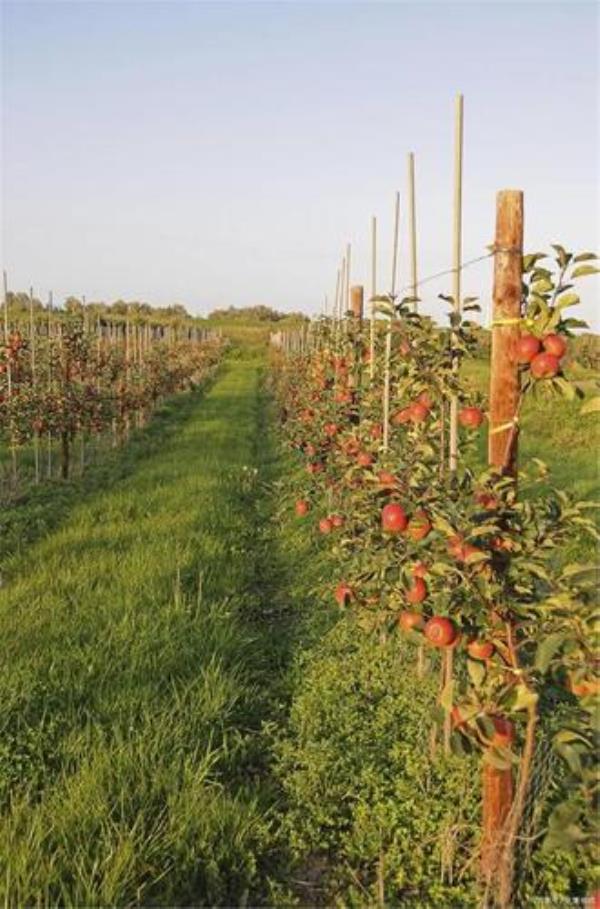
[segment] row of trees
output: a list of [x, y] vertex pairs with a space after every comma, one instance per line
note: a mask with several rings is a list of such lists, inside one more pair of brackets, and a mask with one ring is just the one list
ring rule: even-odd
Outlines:
[[[553, 268], [538, 254], [522, 258], [523, 296], [520, 318], [500, 319], [499, 328], [518, 328], [507, 367], [520, 370], [521, 388], [511, 421], [489, 427], [491, 440], [503, 433], [502, 457], [489, 468], [475, 471], [468, 458], [488, 417], [486, 401], [465, 382], [459, 364], [478, 350], [477, 328], [453, 309], [450, 332], [440, 332], [430, 320], [414, 313], [412, 298], [378, 297], [378, 309], [389, 319], [386, 331], [371, 332], [356, 312], [339, 321], [323, 320], [300, 345], [283, 345], [291, 354], [282, 361], [277, 383], [282, 418], [289, 444], [304, 466], [302, 481], [294, 480], [295, 515], [314, 522], [315, 532], [330, 542], [336, 581], [326, 585], [326, 598], [335, 601], [358, 631], [385, 640], [393, 634], [415, 648], [415, 684], [426, 671], [440, 673], [439, 708], [433, 719], [430, 758], [422, 742], [422, 760], [435, 760], [435, 750], [482, 755], [481, 892], [485, 904], [514, 905], [516, 868], [531, 848], [577, 849], [589, 868], [597, 861], [598, 827], [594, 719], [600, 680], [594, 642], [595, 570], [587, 564], [566, 563], [559, 553], [583, 535], [599, 539], [587, 502], [577, 501], [560, 489], [548, 491], [546, 467], [535, 461], [521, 466], [517, 481], [514, 466], [520, 412], [524, 398], [544, 394], [583, 398], [583, 389], [562, 371], [572, 329], [582, 325], [564, 312], [579, 301], [572, 288], [576, 278], [595, 272], [592, 253], [574, 256], [558, 246]], [[549, 747], [565, 762], [551, 782], [551, 797], [530, 813], [531, 800], [541, 789], [536, 778], [539, 757]], [[457, 417], [460, 458], [448, 456], [453, 416]], [[585, 406], [586, 411], [598, 409], [598, 398]], [[478, 308], [472, 300], [463, 310]]]
[[129, 310], [125, 317], [90, 318], [87, 312], [65, 314], [47, 310], [37, 320], [29, 299], [29, 312], [19, 320], [9, 306], [10, 322], [5, 323], [5, 340], [0, 352], [0, 439], [8, 456], [11, 489], [19, 487], [25, 465], [32, 463], [35, 482], [53, 474], [53, 463], [58, 455], [61, 476], [66, 479], [72, 471], [74, 445], [78, 443], [80, 451], [79, 463], [84, 467], [86, 450], [107, 433], [115, 445], [127, 439], [131, 427], [141, 427], [164, 396], [201, 384], [216, 364], [223, 344], [219, 333], [198, 327], [198, 323], [190, 319], [174, 322], [154, 310], [139, 312], [134, 320]]

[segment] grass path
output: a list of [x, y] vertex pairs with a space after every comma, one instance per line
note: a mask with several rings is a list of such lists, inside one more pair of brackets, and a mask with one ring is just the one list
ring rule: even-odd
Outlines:
[[264, 489], [277, 473], [260, 390], [260, 360], [231, 359], [209, 393], [182, 398], [154, 422], [146, 439], [116, 461], [98, 489], [69, 506], [63, 522], [7, 562], [0, 597], [0, 632], [5, 656], [0, 669], [0, 792], [3, 815], [0, 827], [0, 892], [7, 905], [253, 904], [266, 899], [266, 881], [277, 857], [273, 848], [268, 752], [260, 726], [276, 715], [288, 649], [280, 605], [284, 568], [273, 546], [268, 518], [272, 502]]

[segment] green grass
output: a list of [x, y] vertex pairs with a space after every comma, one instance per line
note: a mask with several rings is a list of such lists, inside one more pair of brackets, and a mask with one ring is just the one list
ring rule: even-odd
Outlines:
[[[352, 906], [377, 901], [380, 850], [390, 850], [386, 894], [415, 893], [443, 904], [448, 893], [427, 879], [405, 892], [402, 873], [429, 875], [429, 852], [413, 849], [407, 836], [432, 836], [429, 805], [443, 798], [443, 780], [428, 780], [427, 800], [411, 802], [411, 785], [402, 775], [406, 757], [397, 741], [402, 721], [417, 741], [436, 695], [423, 689], [415, 716], [404, 680], [411, 674], [395, 651], [351, 640], [319, 597], [332, 569], [306, 522], [293, 521], [285, 479], [291, 464], [278, 456], [262, 376], [265, 360], [263, 337], [250, 335], [234, 350], [210, 391], [175, 397], [123, 450], [113, 451], [80, 480], [36, 488], [0, 518], [0, 631], [6, 656], [0, 668], [0, 897], [10, 905], [280, 905], [339, 897]], [[525, 413], [521, 452], [547, 460], [557, 484], [586, 497], [598, 489], [597, 418], [580, 418], [577, 406], [560, 401]], [[469, 365], [474, 383], [485, 385], [485, 366]], [[452, 786], [461, 793], [461, 771], [452, 769]], [[390, 673], [395, 710], [386, 703]]]
[[3, 810], [0, 838], [0, 890], [7, 905], [243, 904], [263, 898], [274, 855], [270, 829], [271, 793], [262, 723], [274, 716], [287, 648], [277, 596], [281, 566], [270, 537], [269, 500], [262, 485], [274, 479], [273, 451], [264, 427], [265, 407], [259, 388], [260, 362], [242, 359], [230, 363], [210, 393], [177, 398], [141, 439], [117, 458], [79, 499], [64, 501], [53, 531], [6, 561], [0, 600], [0, 632], [7, 657], [1, 666], [0, 792]]
[[[537, 458], [545, 462], [550, 469], [550, 479], [553, 485], [566, 490], [581, 498], [600, 498], [600, 421], [597, 414], [580, 415], [582, 402], [578, 400], [571, 402], [561, 398], [538, 398], [526, 402], [522, 416], [519, 446], [521, 467], [526, 466], [531, 458]], [[489, 384], [489, 366], [487, 361], [471, 360], [465, 364], [465, 374], [478, 390], [487, 393]], [[598, 394], [598, 378], [595, 374], [579, 370], [575, 378], [583, 383], [590, 395]], [[479, 453], [479, 463], [484, 464], [487, 435], [482, 432]]]

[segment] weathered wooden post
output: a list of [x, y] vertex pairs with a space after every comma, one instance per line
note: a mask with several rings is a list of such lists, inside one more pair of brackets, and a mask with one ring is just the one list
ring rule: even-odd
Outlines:
[[520, 334], [523, 228], [523, 192], [515, 190], [505, 190], [498, 193], [494, 260], [494, 279], [490, 390], [490, 428], [488, 446], [489, 464], [504, 472], [516, 474], [518, 426], [516, 422], [518, 415], [520, 395], [519, 370], [515, 350]]
[[[517, 419], [520, 397], [520, 384], [518, 363], [515, 354], [515, 346], [520, 333], [523, 229], [523, 192], [514, 190], [507, 190], [498, 192], [496, 207], [496, 233], [495, 238], [491, 370], [490, 380], [489, 465], [516, 477], [517, 465]], [[514, 789], [512, 769], [500, 770], [486, 762], [483, 769], [483, 813], [482, 873], [489, 886], [497, 874], [506, 846], [507, 823], [513, 803]]]
[[361, 324], [363, 319], [364, 299], [364, 287], [361, 285], [356, 285], [350, 288], [350, 309], [354, 318], [356, 318]]
[[[29, 317], [30, 351], [31, 385], [35, 399], [37, 381], [36, 356], [36, 327], [34, 315], [34, 297], [33, 288], [30, 286], [29, 295]], [[39, 434], [39, 432], [34, 426], [33, 439], [34, 467], [34, 481], [36, 485], [40, 482]]]

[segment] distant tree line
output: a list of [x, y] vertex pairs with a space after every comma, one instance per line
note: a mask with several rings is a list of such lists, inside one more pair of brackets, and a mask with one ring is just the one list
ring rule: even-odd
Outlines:
[[[154, 316], [159, 318], [188, 320], [200, 318], [189, 313], [182, 304], [174, 304], [164, 307], [152, 306], [148, 303], [135, 301], [128, 302], [120, 299], [112, 303], [92, 301], [84, 301], [74, 296], [68, 296], [62, 305], [54, 302], [52, 306], [53, 310], [60, 311], [74, 315], [86, 313], [91, 315], [111, 317], [109, 315], [124, 316], [129, 315]], [[51, 307], [49, 302], [44, 303], [35, 295], [31, 301], [28, 293], [22, 292], [7, 292], [7, 300], [9, 311], [16, 314], [29, 311], [31, 306], [35, 312], [49, 311]]]
[[230, 306], [224, 309], [217, 309], [211, 312], [209, 316], [210, 319], [225, 321], [266, 322], [275, 323], [283, 320], [292, 321], [308, 321], [308, 317], [304, 314], [299, 312], [281, 312], [264, 305], [256, 305], [248, 307], [240, 307]]
[[[68, 296], [62, 304], [53, 303], [54, 310], [74, 315], [86, 313], [91, 316], [111, 318], [109, 316], [153, 316], [162, 320], [197, 320], [203, 317], [191, 315], [183, 305], [177, 303], [162, 307], [152, 306], [148, 303], [136, 301], [128, 302], [120, 299], [112, 303], [89, 301], [73, 296]], [[248, 307], [231, 307], [213, 310], [208, 318], [212, 320], [275, 323], [285, 320], [289, 322], [308, 321], [308, 316], [299, 312], [281, 312], [264, 305], [257, 305]], [[8, 292], [7, 297], [9, 310], [16, 315], [20, 313], [29, 312], [31, 305], [35, 312], [49, 311], [50, 304], [34, 296], [32, 302], [26, 292]]]

